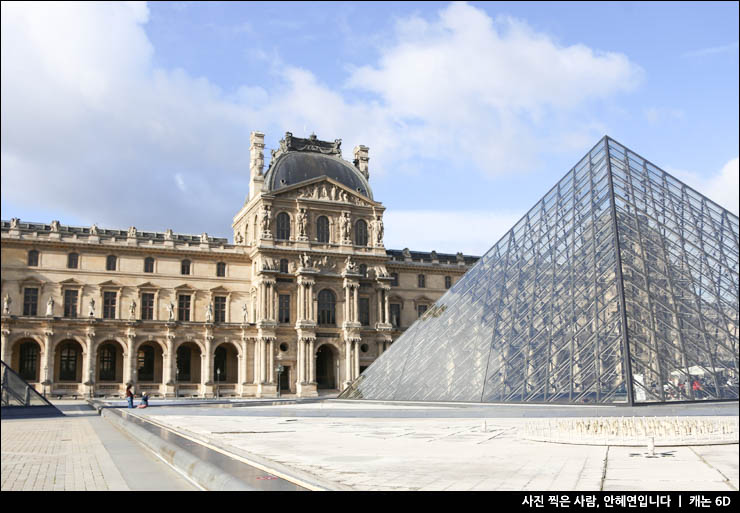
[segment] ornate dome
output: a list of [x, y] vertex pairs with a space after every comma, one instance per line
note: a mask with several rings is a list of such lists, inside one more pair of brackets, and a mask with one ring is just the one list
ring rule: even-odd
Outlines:
[[265, 176], [264, 190], [268, 192], [275, 191], [309, 180], [323, 176], [331, 178], [366, 197], [372, 199], [372, 193], [366, 176], [355, 166], [341, 158], [341, 140], [337, 139], [333, 142], [321, 141], [314, 135], [307, 139], [293, 137], [291, 133], [287, 132], [284, 139], [280, 141], [280, 147], [277, 151], [273, 151], [270, 166]]

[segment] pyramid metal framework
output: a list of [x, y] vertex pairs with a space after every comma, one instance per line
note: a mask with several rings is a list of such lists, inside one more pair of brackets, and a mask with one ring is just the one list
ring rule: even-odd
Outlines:
[[629, 404], [738, 398], [738, 218], [609, 137], [605, 137], [525, 215], [478, 263], [339, 396], [344, 399], [489, 402]]

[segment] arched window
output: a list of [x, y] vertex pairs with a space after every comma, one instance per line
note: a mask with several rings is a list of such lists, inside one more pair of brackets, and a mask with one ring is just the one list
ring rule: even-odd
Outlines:
[[144, 261], [144, 272], [147, 273], [153, 273], [154, 271], [154, 258], [152, 257], [146, 257]]
[[325, 216], [320, 216], [317, 220], [317, 241], [323, 243], [328, 243], [330, 240], [329, 219]]
[[367, 246], [368, 240], [367, 225], [364, 220], [358, 220], [355, 225], [355, 245], [362, 246]]
[[20, 347], [20, 370], [19, 375], [25, 380], [30, 382], [37, 381], [37, 365], [39, 353], [38, 345], [34, 342], [25, 342]]
[[109, 271], [115, 271], [116, 269], [117, 261], [117, 257], [113, 255], [109, 255], [106, 259], [106, 270]]
[[104, 344], [100, 350], [100, 356], [99, 379], [102, 381], [115, 381], [116, 359], [116, 350], [114, 344]]
[[217, 277], [225, 277], [226, 273], [226, 263], [222, 262], [218, 262], [220, 263], [217, 263]]
[[288, 260], [286, 259], [281, 259], [280, 262], [279, 271], [282, 273], [288, 273]]
[[68, 255], [67, 268], [74, 269], [78, 268], [79, 260], [79, 255], [76, 253], [69, 253]]
[[279, 240], [289, 240], [290, 236], [290, 216], [284, 212], [280, 212], [277, 217], [277, 231], [276, 238]]
[[27, 256], [27, 260], [28, 266], [34, 266], [34, 267], [38, 266], [39, 254], [40, 253], [36, 250], [30, 250]]
[[330, 289], [325, 289], [320, 291], [318, 297], [318, 323], [321, 325], [336, 325], [336, 320], [335, 313], [336, 299], [335, 294]]
[[218, 378], [218, 381], [222, 382], [226, 380], [226, 360], [227, 354], [226, 350], [222, 345], [215, 350], [214, 359], [214, 378]]
[[77, 377], [77, 368], [78, 350], [75, 344], [71, 343], [67, 343], [61, 348], [60, 361], [60, 380], [65, 381], [76, 381]]
[[184, 275], [190, 275], [191, 271], [191, 261], [186, 259], [181, 262], [181, 274]]
[[137, 355], [137, 377], [139, 381], [154, 381], [154, 348], [147, 345], [140, 348]]
[[367, 265], [365, 264], [360, 264], [359, 269], [360, 273], [363, 277], [367, 277]]

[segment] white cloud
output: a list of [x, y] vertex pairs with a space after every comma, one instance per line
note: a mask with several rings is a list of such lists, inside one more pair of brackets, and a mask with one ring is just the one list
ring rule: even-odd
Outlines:
[[739, 159], [737, 157], [727, 162], [718, 173], [708, 176], [689, 171], [672, 168], [665, 169], [688, 185], [718, 204], [736, 215], [740, 215], [740, 182]]
[[459, 211], [417, 210], [388, 210], [385, 214], [385, 247], [400, 249], [404, 247], [427, 251], [435, 250], [441, 253], [454, 253], [461, 251], [466, 254], [481, 256], [487, 251], [522, 217], [523, 213], [517, 213], [479, 210]]
[[701, 57], [714, 54], [729, 52], [733, 51], [737, 51], [739, 47], [739, 43], [737, 40], [736, 42], [726, 45], [717, 46], [713, 47], [709, 47], [688, 52], [684, 53], [681, 57]]
[[[143, 28], [149, 17], [147, 5], [138, 3], [2, 3], [2, 198], [20, 198], [29, 205], [115, 227], [135, 225], [142, 228], [228, 234], [228, 222], [247, 192], [249, 130], [310, 130], [325, 138], [343, 137], [346, 156], [360, 142], [371, 147], [371, 174], [376, 180], [388, 173], [417, 169], [422, 158], [443, 162], [436, 171], [459, 178], [462, 172], [501, 174], [531, 169], [544, 154], [539, 148], [595, 142], [604, 129], [587, 114], [588, 106], [638, 86], [643, 71], [622, 54], [598, 52], [582, 45], [563, 46], [512, 18], [491, 19], [484, 11], [460, 2], [441, 9], [434, 20], [413, 17], [399, 21], [395, 37], [388, 41], [377, 64], [360, 63], [350, 72], [343, 90], [323, 83], [312, 72], [273, 59], [269, 70], [281, 78], [281, 86], [268, 90], [258, 83], [247, 83], [233, 93], [225, 92], [206, 78], [190, 76], [185, 70], [157, 68], [153, 62], [154, 49]], [[469, 213], [388, 212], [387, 232], [392, 241], [395, 221], [406, 232], [395, 245], [411, 245], [414, 222], [425, 217], [449, 228], [449, 247], [437, 251], [486, 251], [497, 237], [463, 228]], [[494, 227], [510, 226], [508, 214], [478, 213]], [[415, 235], [418, 250], [438, 246], [423, 229]], [[363, 100], [347, 100], [351, 92], [361, 92]]]

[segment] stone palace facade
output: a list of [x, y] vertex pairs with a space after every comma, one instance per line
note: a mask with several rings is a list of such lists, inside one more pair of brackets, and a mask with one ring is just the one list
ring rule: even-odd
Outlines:
[[341, 139], [331, 142], [293, 137], [287, 132], [264, 171], [264, 133], [252, 132], [250, 139], [251, 173], [248, 199], [233, 219], [233, 244], [224, 238], [140, 231], [64, 226], [57, 221], [46, 224], [2, 220], [2, 360], [43, 393], [62, 395], [122, 396], [128, 383], [157, 397], [198, 396], [271, 397], [280, 391], [303, 396], [316, 396], [320, 390], [343, 390], [475, 263], [476, 257], [384, 248], [384, 206], [374, 199], [369, 183], [368, 147], [356, 146], [352, 163], [341, 159]]

